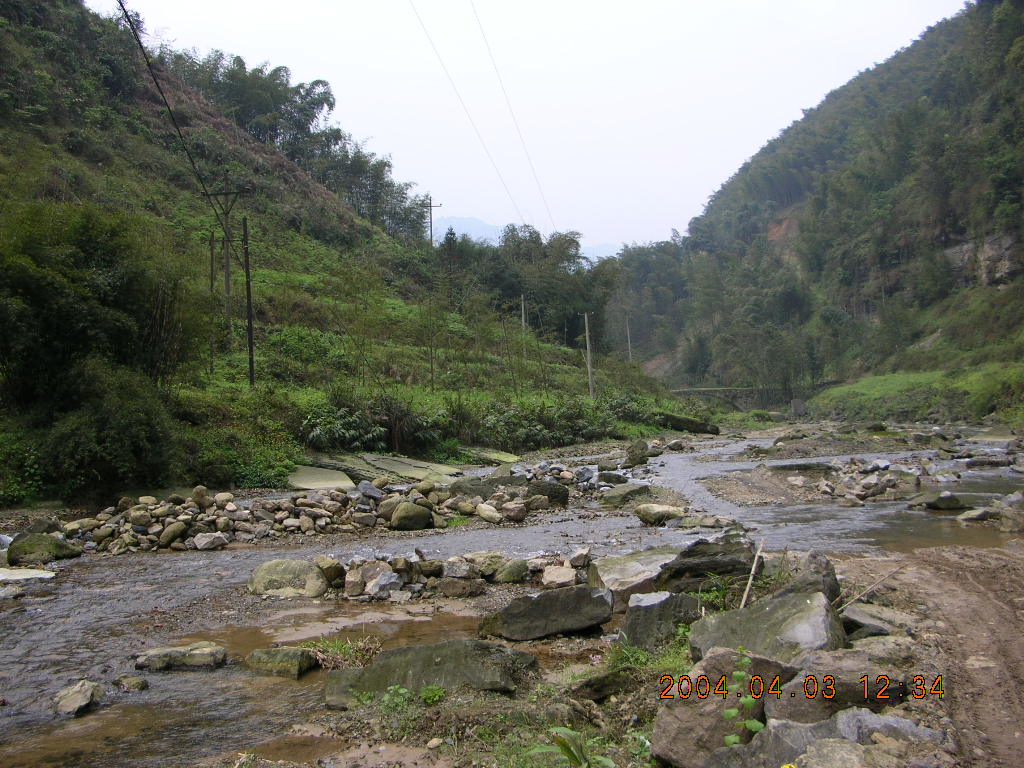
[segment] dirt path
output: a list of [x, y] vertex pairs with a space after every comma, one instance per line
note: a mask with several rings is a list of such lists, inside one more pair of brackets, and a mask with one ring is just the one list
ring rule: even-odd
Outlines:
[[942, 702], [960, 744], [959, 765], [974, 768], [1010, 768], [1024, 764], [1024, 575], [1024, 543], [1018, 540], [1004, 550], [982, 550], [960, 546], [917, 550], [913, 554], [889, 558], [859, 558], [846, 561], [842, 570], [867, 584], [905, 561], [906, 567], [887, 582], [891, 597], [912, 602], [930, 618], [918, 639], [935, 653], [932, 664], [943, 676], [945, 695]]

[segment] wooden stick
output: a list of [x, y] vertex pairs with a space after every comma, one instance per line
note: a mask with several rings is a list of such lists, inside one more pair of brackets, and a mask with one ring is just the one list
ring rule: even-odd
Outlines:
[[[836, 610], [840, 612], [854, 602], [868, 594], [885, 581], [910, 564], [904, 563], [884, 576], [867, 588], [850, 599]], [[841, 595], [833, 603], [834, 606], [841, 598]]]
[[745, 605], [749, 596], [757, 565], [758, 559], [760, 557], [764, 544], [764, 539], [761, 539], [754, 557], [751, 569], [745, 589], [741, 601], [739, 608], [742, 609]]

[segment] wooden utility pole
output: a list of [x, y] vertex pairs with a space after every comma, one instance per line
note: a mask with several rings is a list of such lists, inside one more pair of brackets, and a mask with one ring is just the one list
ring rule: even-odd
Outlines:
[[591, 346], [589, 330], [589, 320], [588, 313], [584, 312], [585, 326], [586, 352], [586, 361], [589, 393], [591, 400], [595, 399], [595, 393], [591, 353]]
[[626, 333], [627, 341], [627, 348], [628, 362], [632, 362], [631, 340], [629, 318], [627, 313], [625, 320]]
[[243, 265], [245, 277], [247, 313], [248, 369], [250, 388], [255, 386], [254, 337], [254, 319], [252, 297], [249, 243], [247, 217], [242, 216], [242, 231]]

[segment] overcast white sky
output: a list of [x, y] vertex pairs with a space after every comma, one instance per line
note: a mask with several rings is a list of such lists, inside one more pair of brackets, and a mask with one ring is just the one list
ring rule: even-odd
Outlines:
[[[543, 231], [578, 229], [587, 245], [663, 240], [701, 211], [706, 200], [749, 156], [832, 90], [907, 45], [931, 25], [961, 10], [963, 0], [736, 0], [729, 2], [702, 0], [473, 0], [551, 209], [548, 216], [508, 112], [470, 0], [412, 0], [512, 193], [510, 200], [463, 111], [408, 0], [127, 0], [129, 8], [142, 14], [150, 34], [181, 48], [220, 49], [243, 56], [251, 67], [263, 62], [290, 67], [294, 82], [323, 78], [330, 82], [338, 102], [334, 121], [377, 154], [391, 154], [396, 179], [413, 182], [444, 206], [436, 215], [475, 217], [497, 225], [523, 220]], [[86, 0], [92, 9], [109, 14], [116, 10], [116, 0]]]

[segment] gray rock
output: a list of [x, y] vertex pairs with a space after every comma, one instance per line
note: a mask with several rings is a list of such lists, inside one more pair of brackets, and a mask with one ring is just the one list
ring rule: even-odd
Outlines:
[[373, 598], [380, 599], [386, 599], [389, 597], [391, 590], [400, 588], [402, 584], [402, 578], [396, 573], [389, 569], [369, 580], [365, 583], [364, 593]]
[[671, 561], [663, 565], [655, 583], [656, 589], [674, 592], [697, 592], [712, 574], [725, 577], [744, 578], [750, 573], [753, 562], [753, 548], [749, 539], [738, 535], [725, 535], [712, 540], [700, 539], [687, 546]]
[[122, 674], [114, 680], [114, 685], [121, 690], [127, 692], [139, 692], [149, 689], [149, 683], [145, 678], [136, 675]]
[[[714, 695], [701, 699], [694, 690], [695, 682], [702, 675], [706, 675], [712, 690], [725, 675], [727, 685], [732, 682], [732, 673], [739, 668], [740, 655], [735, 651], [723, 648], [709, 649], [704, 658], [685, 674], [690, 678], [689, 697], [680, 697], [679, 678], [683, 671], [676, 671], [676, 685], [670, 692], [674, 698], [663, 700], [658, 710], [651, 736], [651, 754], [655, 757], [679, 768], [700, 768], [706, 759], [724, 744], [725, 736], [741, 732], [735, 721], [725, 720], [722, 715], [724, 708], [739, 706], [738, 701], [726, 704], [720, 696]], [[749, 654], [752, 660], [747, 674], [761, 676], [767, 689], [777, 675], [781, 684], [789, 681], [797, 672], [797, 668], [757, 654]], [[763, 721], [764, 697], [754, 699], [753, 707], [745, 712], [745, 718]], [[683, 692], [687, 692], [687, 684], [683, 682]], [[780, 762], [770, 768], [778, 768]]]
[[496, 644], [470, 639], [458, 639], [433, 645], [408, 647], [386, 651], [379, 654], [371, 665], [363, 668], [332, 671], [328, 674], [325, 693], [327, 707], [344, 710], [354, 703], [356, 693], [361, 691], [382, 692], [394, 684], [415, 692], [426, 685], [437, 685], [450, 691], [463, 687], [475, 690], [513, 692], [524, 675], [537, 667], [537, 657]]
[[649, 503], [639, 504], [634, 510], [634, 513], [644, 525], [655, 526], [661, 525], [674, 518], [681, 518], [687, 516], [688, 510], [682, 507]]
[[229, 542], [228, 537], [223, 533], [217, 532], [215, 533], [203, 533], [197, 534], [194, 538], [196, 549], [202, 551], [220, 549], [226, 546]]
[[484, 498], [489, 497], [494, 491], [494, 486], [478, 477], [472, 476], [457, 478], [449, 487], [450, 492], [454, 495], [463, 495], [470, 498], [477, 496]]
[[604, 492], [601, 498], [601, 502], [605, 507], [614, 508], [620, 508], [629, 500], [650, 494], [651, 490], [649, 486], [632, 483], [628, 483], [614, 487]]
[[44, 533], [23, 533], [15, 536], [7, 550], [7, 560], [10, 565], [41, 565], [55, 560], [79, 557], [82, 550], [63, 539]]
[[818, 650], [834, 650], [844, 646], [846, 638], [840, 619], [821, 592], [802, 594], [795, 594], [758, 602], [748, 607], [710, 615], [694, 623], [691, 628], [690, 643], [694, 659], [699, 659], [711, 647], [744, 648], [752, 652], [787, 662], [795, 661], [807, 652]]
[[541, 583], [544, 587], [553, 588], [557, 588], [571, 586], [576, 583], [576, 571], [573, 567], [560, 565], [549, 565], [544, 568], [541, 579]]
[[162, 532], [159, 536], [158, 543], [160, 547], [168, 547], [177, 540], [185, 536], [188, 526], [183, 521], [176, 521], [169, 524]]
[[59, 714], [64, 715], [79, 716], [97, 705], [102, 699], [104, 692], [102, 686], [97, 683], [83, 679], [74, 684], [63, 689], [56, 694], [53, 700], [54, 706]]
[[494, 578], [495, 583], [522, 583], [529, 577], [529, 570], [528, 561], [524, 559], [514, 559], [509, 561], [499, 570], [495, 573]]
[[452, 598], [465, 598], [480, 595], [485, 591], [486, 583], [483, 579], [460, 578], [444, 577], [438, 583], [438, 590], [447, 597]]
[[481, 503], [475, 506], [475, 514], [479, 517], [487, 522], [494, 524], [500, 524], [504, 519], [502, 515], [492, 505], [485, 503]]
[[627, 447], [626, 451], [627, 455], [626, 461], [622, 467], [630, 467], [642, 465], [647, 463], [649, 446], [646, 440], [641, 439], [637, 439]]
[[778, 592], [775, 596], [790, 594], [820, 591], [831, 601], [835, 601], [839, 597], [840, 587], [832, 562], [824, 555], [815, 551], [810, 551], [797, 562], [795, 576], [791, 582]]
[[628, 482], [628, 478], [623, 474], [613, 471], [603, 471], [598, 473], [597, 477], [597, 481], [601, 483], [605, 483], [613, 485], [620, 485]]
[[910, 615], [894, 609], [868, 603], [853, 603], [844, 609], [841, 616], [849, 640], [853, 641], [868, 637], [888, 635], [899, 633], [911, 628], [917, 623], [915, 618]]
[[226, 660], [226, 651], [222, 646], [206, 641], [202, 641], [185, 646], [150, 649], [137, 656], [135, 663], [135, 669], [147, 669], [156, 671], [179, 668], [213, 668], [224, 664]]
[[248, 582], [250, 592], [260, 595], [270, 595], [280, 597], [318, 597], [328, 590], [328, 583], [322, 571], [314, 564], [304, 560], [276, 559], [262, 564], [254, 570]]
[[498, 552], [492, 551], [476, 552], [465, 554], [465, 560], [474, 565], [479, 569], [479, 575], [487, 579], [491, 579], [509, 562], [509, 558]]
[[18, 586], [10, 585], [2, 585], [0, 588], [0, 600], [15, 599], [24, 596], [24, 589]]
[[358, 484], [356, 488], [362, 496], [375, 501], [379, 501], [384, 499], [386, 493], [369, 481], [363, 480]]
[[309, 649], [298, 647], [283, 646], [271, 648], [253, 650], [245, 659], [247, 665], [256, 670], [267, 674], [298, 679], [306, 672], [318, 666], [318, 662]]
[[609, 620], [612, 612], [612, 595], [609, 590], [580, 585], [544, 591], [535, 595], [517, 598], [500, 611], [485, 618], [480, 625], [480, 633], [495, 635], [511, 640], [529, 640], [556, 634], [573, 632], [597, 626]]
[[973, 506], [955, 494], [947, 490], [940, 491], [931, 491], [917, 495], [908, 501], [909, 506], [923, 506], [928, 509], [948, 511], [946, 510], [962, 510], [969, 509]]
[[314, 558], [314, 563], [323, 573], [325, 578], [330, 586], [343, 586], [346, 572], [344, 567], [339, 561], [332, 557], [321, 555]]
[[793, 723], [786, 721], [773, 721], [747, 744], [716, 750], [703, 765], [707, 768], [777, 768], [781, 765], [794, 762], [816, 742], [822, 739], [843, 739], [860, 744], [869, 744], [874, 733], [900, 740], [939, 743], [943, 736], [936, 731], [916, 725], [910, 721], [893, 715], [879, 715], [862, 708], [851, 708], [839, 712], [828, 720], [812, 724]]
[[391, 519], [391, 527], [397, 530], [422, 530], [432, 527], [433, 523], [431, 510], [418, 504], [409, 502], [401, 502], [393, 513]]
[[654, 591], [654, 584], [664, 565], [675, 560], [679, 550], [666, 547], [628, 554], [624, 556], [600, 558], [593, 560], [588, 569], [587, 579], [590, 586], [610, 589], [614, 598], [614, 611], [625, 612], [630, 595]]
[[630, 597], [620, 634], [628, 644], [652, 651], [672, 641], [676, 635], [676, 628], [680, 623], [689, 624], [700, 617], [700, 607], [698, 599], [690, 595], [665, 592], [657, 592], [645, 594], [635, 594]]
[[569, 491], [568, 487], [557, 482], [541, 481], [532, 481], [527, 487], [527, 496], [530, 497], [538, 495], [542, 495], [548, 498], [549, 502], [554, 505], [563, 507], [567, 505], [569, 497]]
[[[773, 719], [805, 723], [812, 723], [827, 719], [840, 710], [858, 706], [877, 712], [894, 703], [900, 703], [896, 683], [903, 678], [896, 668], [876, 664], [867, 650], [856, 648], [809, 653], [801, 660], [801, 672], [781, 689], [781, 697], [769, 696], [765, 698], [765, 712]], [[865, 698], [862, 684], [858, 679], [867, 675], [873, 690], [877, 690], [875, 681], [879, 675], [886, 675], [893, 683], [888, 692], [893, 699]], [[825, 698], [826, 685], [831, 695]], [[809, 681], [812, 675], [816, 682]]]

